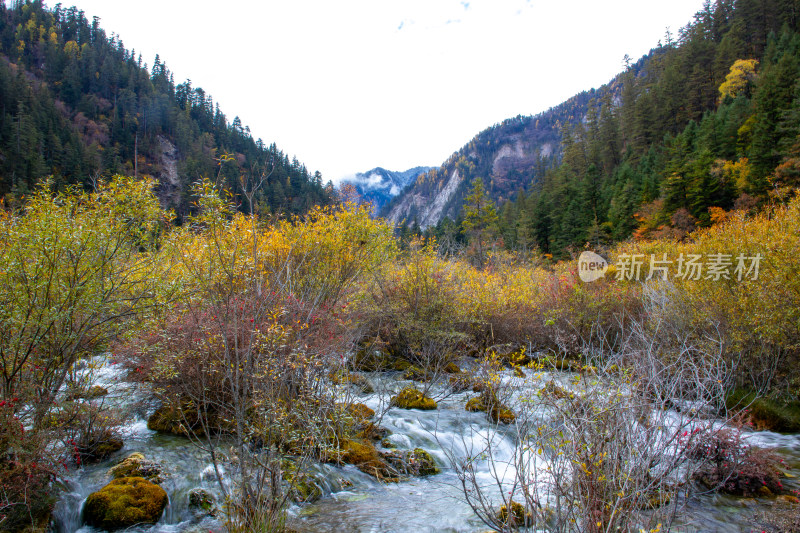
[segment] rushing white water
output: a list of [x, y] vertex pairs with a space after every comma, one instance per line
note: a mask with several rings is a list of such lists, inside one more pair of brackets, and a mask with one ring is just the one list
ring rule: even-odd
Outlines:
[[[426, 411], [387, 408], [389, 393], [399, 390], [409, 382], [398, 381], [393, 373], [370, 375], [370, 379], [383, 394], [362, 395], [356, 399], [379, 412], [381, 425], [392, 432], [388, 439], [399, 450], [422, 448], [430, 452], [441, 470], [441, 474], [395, 483], [382, 484], [351, 466], [318, 465], [315, 475], [323, 489], [324, 497], [314, 503], [293, 506], [289, 511], [293, 527], [303, 532], [475, 532], [488, 530], [464, 501], [460, 480], [449, 467], [448, 456], [463, 457], [476, 454], [492, 441], [494, 465], [500, 465], [500, 472], [491, 473], [489, 460], [476, 461], [477, 479], [488, 486], [494, 485], [496, 474], [512, 480], [515, 474], [512, 463], [516, 447], [511, 431], [491, 425], [485, 414], [465, 411], [464, 406], [473, 393], [455, 394], [440, 400], [438, 410]], [[158, 524], [131, 528], [125, 531], [158, 533], [177, 532], [222, 532], [221, 523], [188, 508], [189, 491], [199, 487], [216, 494], [217, 489], [208, 456], [184, 438], [158, 434], [146, 428], [144, 411], [126, 428], [125, 448], [106, 461], [80, 469], [69, 477], [54, 515], [58, 533], [95, 533], [94, 529], [81, 524], [81, 506], [86, 497], [109, 482], [108, 468], [126, 456], [137, 451], [165, 467], [168, 476], [162, 486], [169, 495], [169, 504]], [[706, 531], [751, 531], [750, 521], [755, 509], [770, 505], [769, 501], [740, 499], [721, 495], [704, 495], [688, 501], [680, 529]], [[800, 465], [800, 437], [760, 432], [750, 434], [751, 443], [774, 449], [792, 466]], [[119, 373], [110, 365], [98, 365], [102, 383], [118, 401], [131, 402], [139, 394], [119, 379]], [[549, 379], [564, 383], [567, 374], [557, 373], [536, 381], [538, 388]], [[506, 375], [505, 379], [516, 384], [534, 386], [530, 371], [527, 380]], [[433, 387], [433, 395], [444, 389]]]

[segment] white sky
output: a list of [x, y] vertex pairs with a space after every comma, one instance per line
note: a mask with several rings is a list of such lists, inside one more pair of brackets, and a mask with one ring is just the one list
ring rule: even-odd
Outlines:
[[512, 116], [535, 114], [557, 104], [576, 93], [605, 83], [621, 70], [625, 53], [637, 59], [662, 40], [668, 26], [675, 36], [702, 6], [702, 0], [270, 0], [257, 2], [205, 0], [73, 0], [89, 19], [96, 14], [107, 34], [118, 33], [127, 48], [134, 48], [150, 66], [157, 52], [180, 84], [187, 78], [213, 96], [231, 122], [237, 114], [255, 137], [276, 145], [335, 182], [345, 176], [379, 166], [400, 171], [419, 165], [438, 166], [482, 129]]

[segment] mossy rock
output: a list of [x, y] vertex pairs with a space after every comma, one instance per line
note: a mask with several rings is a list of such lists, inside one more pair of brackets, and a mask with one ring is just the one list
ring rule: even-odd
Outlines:
[[356, 390], [362, 394], [369, 394], [374, 393], [374, 389], [372, 385], [368, 379], [364, 376], [360, 374], [348, 374], [345, 380], [353, 386]]
[[547, 382], [545, 386], [539, 391], [540, 396], [548, 398], [561, 399], [570, 398], [571, 394], [551, 380]]
[[520, 527], [530, 527], [533, 523], [533, 517], [532, 513], [526, 511], [525, 506], [512, 500], [510, 503], [510, 509], [505, 505], [502, 506], [496, 515], [499, 521], [515, 528]]
[[406, 368], [401, 377], [401, 379], [406, 380], [423, 382], [429, 380], [427, 373], [422, 369], [416, 366], [412, 365]]
[[322, 497], [323, 493], [321, 489], [310, 476], [304, 475], [292, 483], [290, 495], [293, 501], [300, 503], [309, 503], [318, 500]]
[[513, 424], [516, 419], [516, 415], [512, 410], [501, 404], [496, 404], [489, 412], [489, 417], [493, 422], [503, 424]]
[[114, 480], [100, 490], [89, 495], [84, 506], [83, 515], [84, 521], [91, 526], [110, 531], [126, 528], [139, 524], [155, 524], [160, 518], [168, 502], [167, 494], [162, 488], [140, 477], [127, 477]]
[[346, 405], [344, 408], [345, 412], [354, 419], [365, 423], [375, 416], [375, 411], [362, 403], [352, 403]]
[[471, 412], [484, 412], [488, 409], [484, 401], [483, 396], [478, 396], [469, 399], [466, 404], [465, 409]]
[[435, 401], [412, 387], [405, 387], [398, 395], [394, 396], [390, 399], [390, 405], [406, 409], [432, 410], [437, 409], [437, 405]]
[[483, 393], [489, 389], [488, 383], [484, 380], [477, 379], [473, 381], [472, 387], [472, 391], [478, 393]]
[[314, 478], [314, 477], [304, 472], [298, 472], [295, 464], [289, 461], [284, 469], [283, 478], [288, 485], [289, 495], [292, 500], [299, 503], [309, 503], [317, 500], [323, 496], [322, 490]]
[[453, 362], [449, 362], [444, 366], [443, 371], [448, 374], [459, 374], [462, 372], [460, 368]]
[[189, 508], [199, 511], [209, 516], [216, 516], [219, 511], [216, 507], [216, 500], [212, 493], [202, 488], [194, 488], [189, 493]]
[[448, 380], [449, 385], [454, 392], [458, 393], [467, 391], [473, 389], [476, 383], [473, 377], [466, 373], [462, 372], [450, 376]]
[[357, 433], [357, 437], [361, 439], [366, 440], [375, 441], [383, 439], [387, 437], [391, 434], [391, 431], [386, 428], [377, 425], [372, 423], [368, 423], [362, 430]]
[[86, 389], [80, 390], [73, 390], [67, 394], [66, 400], [73, 401], [79, 399], [85, 399], [90, 400], [100, 398], [108, 395], [108, 390], [101, 386], [95, 385]]
[[[184, 436], [194, 435], [198, 437], [206, 436], [201, 414], [193, 401], [183, 400], [179, 407], [173, 404], [166, 404], [156, 410], [148, 419], [147, 428], [158, 432]], [[223, 432], [215, 416], [211, 413], [207, 413], [205, 422], [207, 426], [214, 428], [218, 431]]]
[[107, 396], [110, 393], [107, 389], [101, 386], [96, 385], [89, 388], [86, 392], [84, 396], [85, 399], [94, 399]]
[[358, 371], [371, 372], [381, 371], [386, 369], [390, 360], [384, 353], [379, 350], [366, 348], [358, 351], [353, 358], [353, 368]]
[[397, 472], [388, 465], [381, 457], [375, 446], [368, 442], [354, 440], [352, 439], [346, 439], [340, 442], [340, 447], [338, 457], [338, 462], [346, 464], [351, 464], [357, 467], [361, 471], [373, 476], [380, 480], [389, 481], [394, 481], [398, 480]]
[[395, 450], [388, 452], [380, 453], [381, 457], [395, 469], [404, 475], [421, 476], [426, 476], [438, 474], [440, 470], [436, 465], [435, 461], [430, 453], [420, 448], [416, 448], [411, 451], [399, 451]]
[[528, 354], [527, 347], [519, 344], [510, 343], [508, 344], [496, 345], [491, 347], [487, 350], [487, 354], [491, 357], [495, 357], [508, 367], [523, 366], [527, 365], [532, 361]]
[[495, 423], [509, 424], [514, 423], [516, 417], [513, 411], [499, 401], [494, 391], [488, 392], [484, 391], [480, 396], [472, 398], [466, 403], [465, 410], [473, 412], [486, 412], [489, 419]]
[[649, 495], [645, 501], [642, 506], [643, 509], [655, 509], [669, 504], [671, 500], [670, 494], [662, 491], [655, 491]]
[[374, 392], [374, 389], [368, 379], [364, 376], [360, 374], [347, 372], [346, 370], [339, 370], [341, 371], [329, 373], [328, 377], [335, 385], [350, 385], [360, 393], [363, 394], [369, 394]]
[[580, 372], [584, 366], [582, 362], [579, 360], [568, 358], [563, 358], [550, 356], [546, 356], [539, 359], [537, 363], [544, 369], [553, 369], [563, 371], [576, 372]]
[[415, 448], [412, 453], [410, 458], [412, 459], [419, 476], [425, 476], [438, 474], [439, 470], [431, 454], [425, 450], [420, 448]]
[[84, 462], [90, 463], [100, 461], [108, 457], [123, 448], [124, 442], [120, 439], [113, 436], [109, 433], [104, 434], [96, 437], [88, 443], [82, 444], [78, 446], [79, 453]]
[[404, 372], [413, 366], [410, 362], [404, 359], [400, 358], [396, 358], [390, 363], [389, 367], [393, 370]]
[[156, 463], [148, 460], [140, 453], [136, 452], [131, 454], [125, 459], [110, 469], [109, 473], [116, 479], [127, 477], [140, 477], [159, 485], [163, 480], [161, 467]]

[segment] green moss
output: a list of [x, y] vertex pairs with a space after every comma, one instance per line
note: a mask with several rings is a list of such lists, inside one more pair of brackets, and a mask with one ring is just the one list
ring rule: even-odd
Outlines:
[[108, 438], [92, 446], [91, 459], [94, 460], [101, 460], [120, 450], [124, 445], [122, 440], [115, 438]]
[[348, 414], [353, 418], [360, 421], [364, 422], [368, 422], [371, 418], [375, 416], [375, 412], [369, 407], [362, 403], [354, 403], [346, 405], [345, 409]]
[[365, 394], [370, 394], [374, 392], [374, 388], [366, 377], [360, 374], [348, 374], [345, 379], [349, 383], [355, 387], [360, 393]]
[[747, 408], [750, 420], [758, 430], [767, 430], [784, 433], [795, 433], [800, 432], [800, 402], [782, 402], [763, 397], [757, 397], [755, 393], [738, 388], [726, 397], [726, 406], [733, 411], [740, 411]]
[[153, 483], [159, 484], [163, 481], [161, 467], [157, 464], [148, 460], [140, 453], [133, 453], [121, 462], [110, 469], [110, 473], [113, 478], [134, 477], [141, 477]]
[[427, 373], [419, 367], [411, 365], [406, 368], [402, 375], [402, 379], [406, 380], [417, 381], [423, 382], [428, 380]]
[[498, 512], [497, 517], [502, 523], [517, 527], [524, 526], [526, 527], [532, 525], [533, 521], [533, 515], [525, 510], [525, 506], [512, 500], [510, 503], [510, 513], [507, 506], [503, 505]]
[[189, 496], [189, 506], [190, 508], [199, 510], [210, 516], [215, 516], [217, 512], [214, 495], [209, 492], [200, 488], [195, 488], [190, 491]]
[[466, 373], [462, 373], [451, 375], [449, 378], [449, 384], [455, 393], [464, 392], [470, 390], [474, 387], [476, 382], [473, 377]]
[[444, 372], [450, 374], [457, 374], [461, 373], [461, 369], [454, 363], [450, 362], [443, 368]]
[[372, 372], [384, 370], [388, 367], [389, 359], [385, 354], [378, 350], [365, 348], [360, 350], [354, 355], [353, 360], [354, 368], [359, 371]]
[[393, 361], [391, 367], [395, 370], [400, 371], [404, 371], [414, 366], [410, 362], [403, 359], [398, 358]]
[[570, 393], [561, 387], [556, 385], [554, 381], [550, 380], [539, 392], [540, 396], [548, 398], [562, 399], [571, 397]]
[[473, 412], [486, 412], [489, 419], [495, 423], [512, 424], [515, 420], [515, 414], [508, 407], [501, 403], [497, 397], [495, 392], [491, 390], [485, 390], [480, 396], [472, 398], [466, 403], [465, 410]]
[[415, 448], [411, 454], [411, 459], [414, 463], [416, 472], [421, 476], [434, 475], [439, 473], [439, 470], [433, 458], [429, 452], [420, 448]]
[[471, 412], [485, 412], [487, 409], [482, 396], [478, 396], [469, 399], [466, 404], [465, 409]]
[[349, 439], [345, 439], [340, 442], [340, 447], [338, 457], [338, 462], [356, 466], [359, 470], [375, 477], [380, 480], [391, 481], [397, 481], [397, 475], [381, 457], [374, 445], [368, 442]]
[[489, 416], [492, 421], [496, 423], [511, 424], [515, 422], [516, 417], [513, 411], [506, 407], [501, 404], [496, 404], [489, 412]]
[[437, 408], [436, 402], [432, 399], [426, 396], [421, 392], [411, 387], [406, 387], [397, 395], [392, 397], [390, 401], [390, 405], [406, 409], [433, 410]]
[[154, 524], [159, 520], [168, 502], [167, 494], [162, 488], [139, 477], [126, 477], [114, 480], [98, 491], [89, 495], [84, 506], [83, 516], [85, 521], [88, 525], [107, 530], [115, 530], [130, 527], [137, 524]]

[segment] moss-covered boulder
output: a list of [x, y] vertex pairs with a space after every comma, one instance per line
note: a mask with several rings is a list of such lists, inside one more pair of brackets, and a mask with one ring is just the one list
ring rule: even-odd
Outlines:
[[124, 446], [124, 442], [109, 431], [105, 431], [100, 434], [95, 436], [87, 442], [80, 443], [77, 447], [82, 460], [87, 463], [97, 462], [106, 458], [118, 451]]
[[108, 395], [108, 390], [101, 386], [95, 385], [85, 389], [70, 390], [67, 394], [66, 400], [72, 401], [78, 399], [83, 399], [90, 400], [100, 398]]
[[362, 422], [368, 422], [375, 414], [374, 410], [362, 403], [351, 403], [344, 406], [345, 412], [352, 418]]
[[489, 412], [489, 417], [493, 422], [503, 424], [513, 424], [516, 419], [516, 415], [512, 410], [501, 404], [497, 404]]
[[390, 362], [389, 357], [381, 351], [373, 348], [363, 348], [355, 353], [352, 359], [354, 369], [359, 371], [370, 372], [381, 371], [386, 369]]
[[166, 403], [155, 411], [148, 419], [147, 427], [152, 430], [182, 436], [193, 435], [199, 437], [205, 436], [205, 427], [212, 428], [214, 432], [226, 432], [215, 415], [211, 412], [201, 413], [194, 401], [181, 400], [179, 404]]
[[435, 401], [421, 392], [412, 387], [405, 387], [398, 395], [394, 396], [390, 399], [390, 405], [406, 409], [432, 410], [437, 409], [437, 405]]
[[411, 451], [399, 451], [395, 450], [388, 452], [380, 453], [381, 457], [395, 469], [402, 474], [416, 476], [425, 476], [439, 474], [439, 469], [430, 453], [420, 448], [416, 448]]
[[550, 380], [546, 384], [539, 392], [540, 397], [555, 399], [561, 399], [570, 398], [571, 394], [567, 391], [561, 387], [557, 385], [554, 381]]
[[417, 474], [421, 476], [434, 475], [439, 473], [439, 469], [436, 465], [435, 461], [429, 452], [420, 448], [415, 448], [410, 455], [410, 461], [414, 467]]
[[583, 369], [584, 365], [580, 360], [566, 357], [561, 357], [545, 356], [538, 359], [537, 364], [540, 368], [572, 372], [579, 372]]
[[462, 372], [460, 368], [453, 362], [449, 362], [444, 366], [443, 371], [448, 374], [459, 374]]
[[371, 441], [378, 441], [387, 437], [391, 434], [391, 431], [384, 427], [374, 424], [370, 422], [365, 426], [356, 434], [359, 439]]
[[497, 517], [499, 521], [510, 526], [515, 529], [519, 527], [530, 527], [533, 523], [533, 515], [525, 509], [525, 506], [512, 500], [509, 506], [503, 505], [498, 512]]
[[207, 515], [210, 516], [216, 516], [218, 512], [213, 494], [206, 490], [201, 488], [194, 488], [189, 493], [189, 508]]
[[486, 412], [487, 408], [482, 396], [478, 396], [469, 399], [466, 404], [465, 409], [471, 412]]
[[143, 454], [137, 452], [131, 454], [122, 461], [110, 469], [109, 473], [116, 479], [126, 477], [140, 477], [159, 485], [163, 480], [163, 475], [161, 466], [154, 462], [147, 460]]
[[348, 372], [345, 370], [335, 372], [331, 372], [328, 377], [334, 384], [341, 385], [349, 385], [359, 393], [364, 394], [369, 394], [374, 392], [374, 388], [368, 379], [364, 375], [356, 373]]
[[364, 394], [370, 394], [374, 392], [374, 388], [368, 379], [364, 376], [360, 374], [351, 373], [346, 376], [345, 381], [355, 388], [359, 393]]
[[428, 374], [422, 369], [414, 365], [410, 365], [412, 366], [407, 367], [401, 376], [401, 379], [406, 380], [423, 382], [429, 380]]
[[315, 501], [322, 497], [323, 492], [320, 486], [314, 477], [308, 473], [303, 471], [299, 471], [297, 464], [290, 460], [283, 460], [283, 479], [286, 484], [289, 496], [293, 501], [300, 503], [306, 503]]
[[465, 409], [472, 412], [486, 412], [489, 419], [495, 423], [510, 424], [514, 423], [516, 417], [512, 410], [499, 401], [495, 392], [491, 390], [485, 390], [480, 396], [471, 398], [466, 404]]
[[478, 382], [475, 378], [468, 373], [464, 372], [461, 372], [457, 374], [450, 375], [448, 381], [450, 387], [455, 393], [465, 392], [473, 389]]
[[139, 524], [154, 524], [159, 520], [168, 502], [167, 494], [162, 488], [140, 477], [124, 477], [112, 481], [100, 490], [89, 495], [84, 506], [83, 515], [85, 523], [91, 526], [110, 531], [126, 528]]
[[375, 477], [380, 480], [387, 481], [395, 481], [399, 479], [397, 471], [390, 467], [380, 455], [375, 446], [369, 442], [350, 439], [345, 439], [340, 442], [337, 457], [337, 462], [356, 466], [359, 470]]

